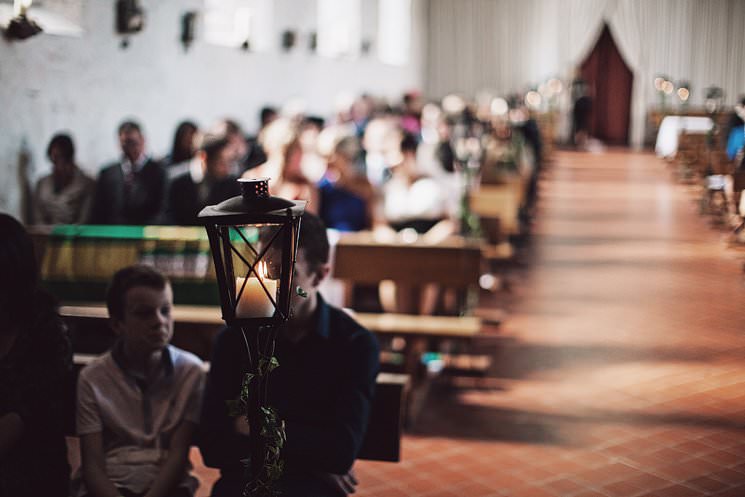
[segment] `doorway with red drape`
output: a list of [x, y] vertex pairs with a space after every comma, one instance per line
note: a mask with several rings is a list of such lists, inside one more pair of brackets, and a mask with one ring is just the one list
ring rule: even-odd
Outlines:
[[592, 100], [592, 111], [589, 128], [590, 135], [610, 145], [628, 145], [630, 117], [631, 94], [633, 81], [633, 74], [621, 55], [606, 23], [594, 48], [581, 65], [581, 77], [588, 83]]

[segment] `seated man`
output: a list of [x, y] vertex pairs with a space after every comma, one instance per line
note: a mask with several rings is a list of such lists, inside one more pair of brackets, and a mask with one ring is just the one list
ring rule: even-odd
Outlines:
[[[303, 216], [293, 286], [303, 288], [308, 297], [294, 296], [292, 318], [279, 330], [275, 353], [280, 365], [269, 377], [269, 400], [286, 424], [287, 440], [281, 454], [286, 468], [278, 486], [284, 497], [305, 496], [337, 496], [352, 492], [356, 483], [350, 471], [364, 438], [379, 365], [379, 349], [374, 336], [342, 311], [327, 304], [316, 289], [329, 270], [329, 245], [324, 226], [317, 216], [307, 213]], [[250, 428], [243, 417], [230, 418], [226, 402], [238, 397], [248, 361], [241, 329], [227, 328], [219, 335], [215, 344], [203, 407], [200, 430], [200, 448], [206, 465], [220, 469], [221, 475], [212, 490], [212, 497], [240, 495], [247, 481], [241, 460], [250, 454], [249, 438]]]
[[229, 140], [223, 135], [208, 133], [202, 136], [198, 134], [196, 141], [199, 150], [191, 161], [189, 171], [174, 179], [170, 188], [166, 219], [168, 223], [179, 225], [193, 225], [200, 224], [196, 216], [202, 208], [208, 205], [216, 204], [241, 193], [240, 187], [235, 176], [230, 173], [231, 166]]
[[191, 497], [199, 483], [190, 473], [188, 455], [194, 429], [198, 421], [204, 373], [201, 361], [193, 355], [168, 344], [173, 334], [172, 289], [165, 277], [150, 267], [138, 265], [125, 268], [115, 274], [107, 293], [107, 303], [111, 324], [118, 338], [111, 350], [82, 370], [78, 382], [77, 428], [80, 439], [82, 462], [82, 481], [78, 475], [75, 495], [103, 497]]
[[139, 125], [131, 121], [126, 121], [120, 125], [118, 133], [123, 156], [120, 161], [109, 165], [102, 169], [98, 176], [90, 220], [90, 224], [109, 224], [142, 225], [159, 223], [164, 208], [167, 186], [167, 173], [160, 163], [145, 154], [145, 141]]

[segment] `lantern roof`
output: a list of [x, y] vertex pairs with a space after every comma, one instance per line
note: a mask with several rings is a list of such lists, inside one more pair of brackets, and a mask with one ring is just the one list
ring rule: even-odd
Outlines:
[[293, 218], [301, 216], [308, 201], [292, 201], [279, 197], [268, 195], [268, 184], [269, 178], [242, 178], [237, 180], [241, 187], [242, 195], [230, 198], [218, 204], [204, 207], [197, 216], [203, 221], [226, 223], [235, 223], [251, 222], [255, 223], [281, 221], [287, 218], [288, 210]]

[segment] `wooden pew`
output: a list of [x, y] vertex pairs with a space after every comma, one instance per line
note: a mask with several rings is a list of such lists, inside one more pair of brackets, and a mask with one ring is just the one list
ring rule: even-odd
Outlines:
[[[102, 304], [80, 304], [86, 301], [85, 295], [92, 295], [87, 300], [100, 302], [111, 272], [125, 265], [141, 261], [148, 254], [156, 254], [156, 262], [178, 261], [190, 256], [181, 252], [182, 245], [202, 245], [202, 231], [167, 227], [107, 227], [112, 233], [101, 233], [102, 239], [98, 241], [96, 227], [58, 227], [50, 231], [39, 230], [35, 239], [40, 254], [62, 251], [76, 260], [81, 259], [78, 249], [90, 251], [95, 249], [96, 259], [105, 262], [105, 267], [97, 262], [94, 268], [79, 264], [71, 264], [63, 273], [51, 271], [45, 278], [65, 284], [55, 289], [59, 299], [78, 304], [62, 307], [62, 313], [79, 331], [88, 333], [87, 337], [99, 341], [98, 345], [78, 352], [99, 352], [105, 349], [107, 337], [101, 331], [101, 321], [108, 317]], [[459, 290], [463, 295], [464, 308], [477, 290], [480, 262], [480, 244], [453, 237], [435, 245], [428, 245], [423, 242], [380, 244], [369, 238], [369, 234], [344, 235], [336, 247], [335, 277], [354, 282], [376, 283], [387, 278], [413, 284], [436, 283]], [[210, 355], [212, 339], [223, 322], [216, 302], [204, 302], [205, 294], [215, 300], [214, 277], [208, 271], [199, 279], [191, 275], [170, 275], [176, 291], [177, 304], [174, 309], [175, 327], [174, 344], [196, 353], [206, 360]], [[480, 321], [472, 317], [415, 316], [390, 318], [378, 315], [358, 314], [357, 319], [376, 334], [403, 336], [406, 340], [403, 374], [421, 373], [420, 352], [425, 350], [429, 340], [454, 339], [467, 339], [480, 331]], [[190, 294], [181, 290], [189, 285], [200, 285], [194, 298], [179, 300]], [[86, 287], [96, 287], [94, 292], [76, 292]], [[48, 245], [54, 237], [54, 250], [50, 251]], [[110, 256], [111, 250], [119, 254], [118, 258]], [[78, 236], [82, 231], [89, 235]]]
[[[403, 353], [402, 375], [391, 377], [396, 378], [404, 377], [412, 383], [411, 387], [381, 386], [386, 397], [399, 395], [401, 405], [406, 405], [405, 410], [407, 418], [412, 420], [426, 393], [427, 384], [423, 380], [420, 359], [430, 340], [452, 339], [457, 340], [469, 340], [481, 332], [482, 322], [480, 318], [472, 316], [428, 316], [393, 314], [357, 313], [350, 311], [357, 321], [371, 331], [379, 335], [404, 337], [406, 341]], [[213, 338], [224, 324], [219, 306], [184, 306], [176, 305], [172, 310], [175, 331], [172, 343], [196, 354], [205, 360], [209, 360]], [[107, 328], [108, 310], [101, 304], [86, 305], [66, 305], [60, 307], [60, 314], [73, 332], [79, 335], [81, 330], [98, 343], [96, 354], [108, 348], [113, 338]], [[377, 408], [384, 413], [377, 416], [382, 420], [375, 425], [392, 426], [394, 406], [389, 405], [391, 401], [382, 401], [386, 407]], [[408, 392], [404, 398], [404, 389]], [[391, 447], [390, 441], [385, 444]]]
[[[464, 295], [464, 313], [471, 311], [468, 303], [478, 291], [478, 281], [481, 269], [481, 245], [459, 237], [451, 237], [437, 244], [429, 244], [419, 239], [410, 243], [379, 242], [369, 233], [344, 234], [336, 246], [333, 277], [344, 282], [350, 288], [357, 284], [376, 284], [384, 280], [393, 280], [398, 284], [421, 286], [432, 283], [459, 291]], [[481, 332], [482, 320], [474, 316], [439, 316], [390, 313], [376, 314], [355, 313], [358, 321], [369, 329], [379, 334], [400, 336], [405, 339], [401, 370], [412, 378], [412, 391], [407, 412], [407, 419], [411, 424], [416, 415], [428, 389], [427, 373], [421, 362], [422, 354], [444, 340], [455, 340], [468, 341]], [[347, 292], [347, 304], [349, 299], [351, 292]]]
[[484, 219], [493, 219], [499, 221], [499, 232], [489, 237], [492, 244], [503, 240], [512, 235], [518, 235], [520, 231], [519, 212], [524, 200], [524, 186], [521, 180], [516, 180], [499, 185], [481, 185], [478, 189], [471, 192], [469, 201], [472, 211]]
[[485, 242], [482, 247], [482, 257], [491, 264], [509, 262], [514, 257], [514, 250], [509, 238], [520, 234], [522, 230], [520, 218], [520, 211], [525, 202], [525, 185], [519, 177], [514, 180], [503, 184], [483, 184], [470, 193], [469, 201], [471, 210], [479, 216], [484, 234]]
[[[380, 335], [394, 335], [408, 338], [413, 342], [418, 338], [469, 339], [477, 335], [481, 330], [482, 322], [480, 318], [473, 316], [429, 316], [377, 313], [357, 313], [350, 310], [350, 314], [361, 324], [370, 331]], [[221, 309], [216, 306], [187, 306], [175, 305], [172, 310], [175, 331], [173, 344], [191, 351], [207, 361], [211, 354], [211, 346], [212, 340], [224, 322], [221, 317]], [[105, 306], [101, 304], [89, 305], [64, 305], [60, 307], [60, 314], [69, 326], [75, 331], [84, 328], [93, 329], [93, 333], [101, 334], [101, 329], [107, 329], [108, 312]], [[99, 340], [98, 352], [108, 347], [111, 337]]]
[[335, 257], [332, 274], [334, 278], [351, 283], [361, 283], [374, 284], [387, 279], [412, 284], [439, 283], [443, 286], [461, 289], [468, 289], [477, 286], [480, 269], [480, 245], [462, 237], [452, 236], [436, 243], [429, 243], [421, 237], [412, 242], [394, 241], [377, 241], [371, 232], [344, 233], [336, 245]]
[[[409, 389], [409, 376], [400, 374], [380, 373], [377, 378], [375, 395], [371, 409], [367, 431], [357, 459], [391, 462], [399, 462], [401, 458], [401, 438], [403, 429], [405, 400]], [[82, 368], [100, 356], [96, 354], [74, 354], [74, 361], [76, 376]], [[68, 422], [67, 433], [68, 437], [74, 437], [75, 433], [74, 424], [74, 415], [70, 414], [67, 418]], [[209, 371], [209, 363], [205, 362], [205, 368]]]

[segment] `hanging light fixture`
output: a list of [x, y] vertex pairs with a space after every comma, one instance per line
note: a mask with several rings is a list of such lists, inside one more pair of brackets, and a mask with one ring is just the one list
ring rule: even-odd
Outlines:
[[9, 40], [24, 40], [42, 32], [42, 28], [33, 20], [27, 16], [27, 10], [31, 7], [33, 0], [14, 0], [14, 16], [10, 21], [4, 31], [5, 38]]

